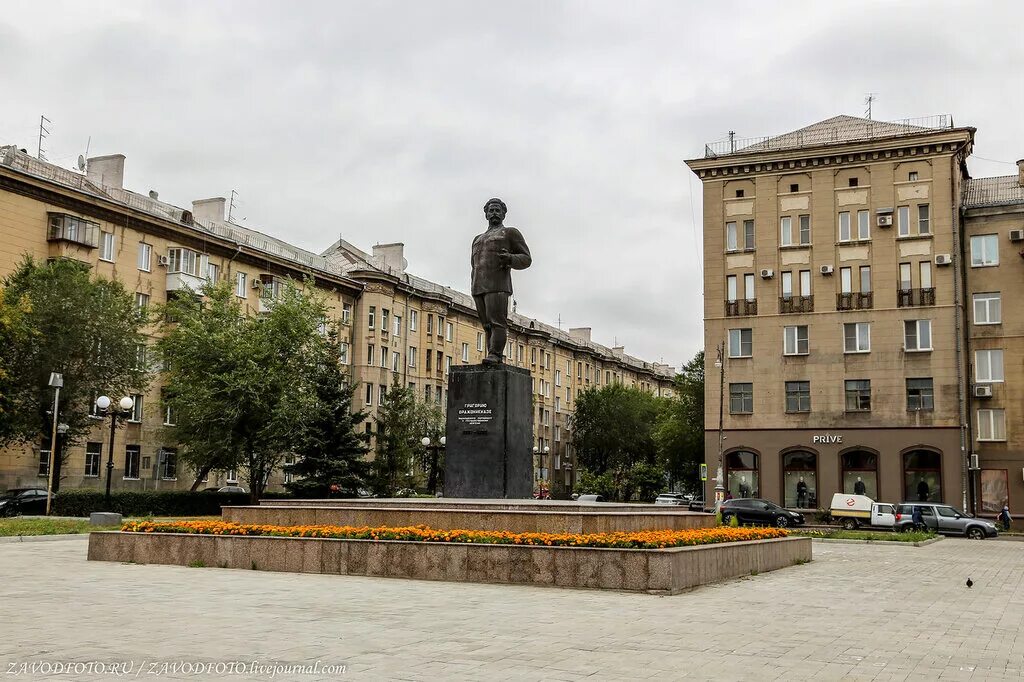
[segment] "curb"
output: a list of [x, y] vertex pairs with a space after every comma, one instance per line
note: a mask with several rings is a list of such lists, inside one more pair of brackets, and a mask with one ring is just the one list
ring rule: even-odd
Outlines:
[[0, 537], [0, 544], [24, 542], [40, 542], [69, 540], [83, 538], [88, 538], [89, 533], [79, 533], [77, 534], [62, 534], [40, 535], [28, 535], [8, 536]]
[[904, 546], [923, 547], [942, 540], [944, 536], [938, 536], [927, 540], [915, 542], [907, 542], [882, 540], [837, 539], [812, 537], [813, 542], [819, 542], [843, 544], [867, 544], [893, 546]]

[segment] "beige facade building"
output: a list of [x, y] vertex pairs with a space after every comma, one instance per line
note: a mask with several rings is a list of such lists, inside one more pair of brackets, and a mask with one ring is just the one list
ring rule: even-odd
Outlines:
[[[970, 180], [965, 164], [973, 146], [974, 128], [954, 126], [949, 116], [894, 123], [839, 116], [781, 136], [707, 146], [704, 157], [686, 162], [702, 181], [704, 190], [705, 344], [707, 349], [706, 450], [711, 479], [721, 460], [725, 488], [731, 496], [763, 497], [793, 508], [828, 507], [833, 492], [862, 493], [888, 501], [930, 499], [989, 510], [995, 503], [981, 496], [982, 481], [990, 492], [1001, 486], [990, 467], [999, 467], [1002, 476], [1015, 460], [1017, 492], [1021, 492], [1021, 460], [1009, 456], [1001, 407], [1013, 391], [1001, 392], [1002, 357], [981, 349], [1002, 346], [1010, 323], [978, 329], [970, 312], [973, 295], [979, 310], [999, 309], [998, 301], [975, 295], [1007, 290], [1013, 275], [997, 267], [982, 272], [973, 253], [995, 248], [977, 240], [976, 233], [999, 233], [997, 241], [1006, 242], [1013, 210], [968, 208], [987, 180]], [[996, 391], [979, 413], [974, 396]], [[716, 482], [710, 479], [706, 493], [713, 497]], [[982, 213], [993, 223], [981, 227]]]
[[[188, 210], [160, 201], [155, 191], [144, 195], [123, 188], [125, 157], [118, 155], [89, 159], [85, 175], [38, 160], [12, 146], [0, 148], [0, 279], [11, 273], [25, 254], [40, 259], [67, 257], [88, 263], [99, 275], [120, 280], [142, 306], [162, 303], [179, 291], [196, 288], [207, 278], [230, 281], [251, 315], [261, 313], [284, 279], [310, 277], [329, 303], [332, 319], [338, 323], [352, 380], [360, 384], [356, 407], [375, 413], [383, 392], [396, 381], [415, 390], [419, 399], [445, 404], [447, 371], [452, 364], [480, 362], [483, 336], [469, 296], [407, 273], [402, 244], [376, 246], [368, 254], [341, 239], [320, 255], [226, 220], [224, 198], [196, 200]], [[618, 382], [669, 395], [675, 371], [668, 366], [649, 363], [591, 341], [589, 329], [562, 330], [513, 313], [507, 362], [529, 368], [534, 377], [538, 478], [545, 477], [558, 495], [566, 493], [573, 481], [573, 454], [569, 445], [568, 420], [577, 396], [584, 388]], [[172, 414], [162, 405], [159, 373], [145, 393], [136, 397], [136, 411], [114, 438], [114, 489], [190, 488], [195, 478], [178, 465]], [[63, 488], [100, 487], [104, 482], [109, 442], [109, 423], [98, 419], [96, 428], [83, 445], [72, 448], [61, 475]], [[45, 484], [48, 440], [0, 451], [0, 489]], [[236, 482], [236, 472], [216, 472], [203, 487]], [[280, 471], [271, 478], [271, 490], [285, 481]]]

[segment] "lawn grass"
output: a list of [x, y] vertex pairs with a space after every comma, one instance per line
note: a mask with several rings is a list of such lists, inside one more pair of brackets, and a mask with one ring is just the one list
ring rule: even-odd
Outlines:
[[808, 536], [814, 538], [860, 540], [875, 542], [922, 542], [938, 537], [935, 533], [930, 532], [916, 531], [903, 532], [828, 530], [794, 530], [793, 534]]
[[[11, 517], [13, 518], [0, 518], [0, 537], [75, 534], [88, 533], [92, 531], [118, 530], [121, 524], [106, 526], [97, 526], [91, 525], [88, 519], [38, 518]], [[160, 520], [218, 520], [220, 517], [175, 517]], [[152, 516], [145, 519], [125, 519], [128, 520], [152, 520]]]

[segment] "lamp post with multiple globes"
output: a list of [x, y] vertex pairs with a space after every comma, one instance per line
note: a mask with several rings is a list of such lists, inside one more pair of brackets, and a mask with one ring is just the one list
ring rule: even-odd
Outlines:
[[111, 484], [113, 467], [114, 441], [117, 421], [118, 417], [125, 417], [131, 413], [135, 404], [133, 398], [126, 396], [121, 398], [115, 406], [107, 395], [101, 395], [95, 401], [96, 407], [102, 412], [110, 416], [111, 422], [105, 492], [105, 504], [109, 512], [110, 506]]

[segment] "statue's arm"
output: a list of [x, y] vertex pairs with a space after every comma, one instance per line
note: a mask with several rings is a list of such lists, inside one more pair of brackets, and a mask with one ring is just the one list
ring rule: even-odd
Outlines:
[[509, 266], [513, 269], [519, 270], [528, 268], [532, 263], [532, 257], [528, 246], [519, 230], [511, 227], [508, 231], [509, 259]]

